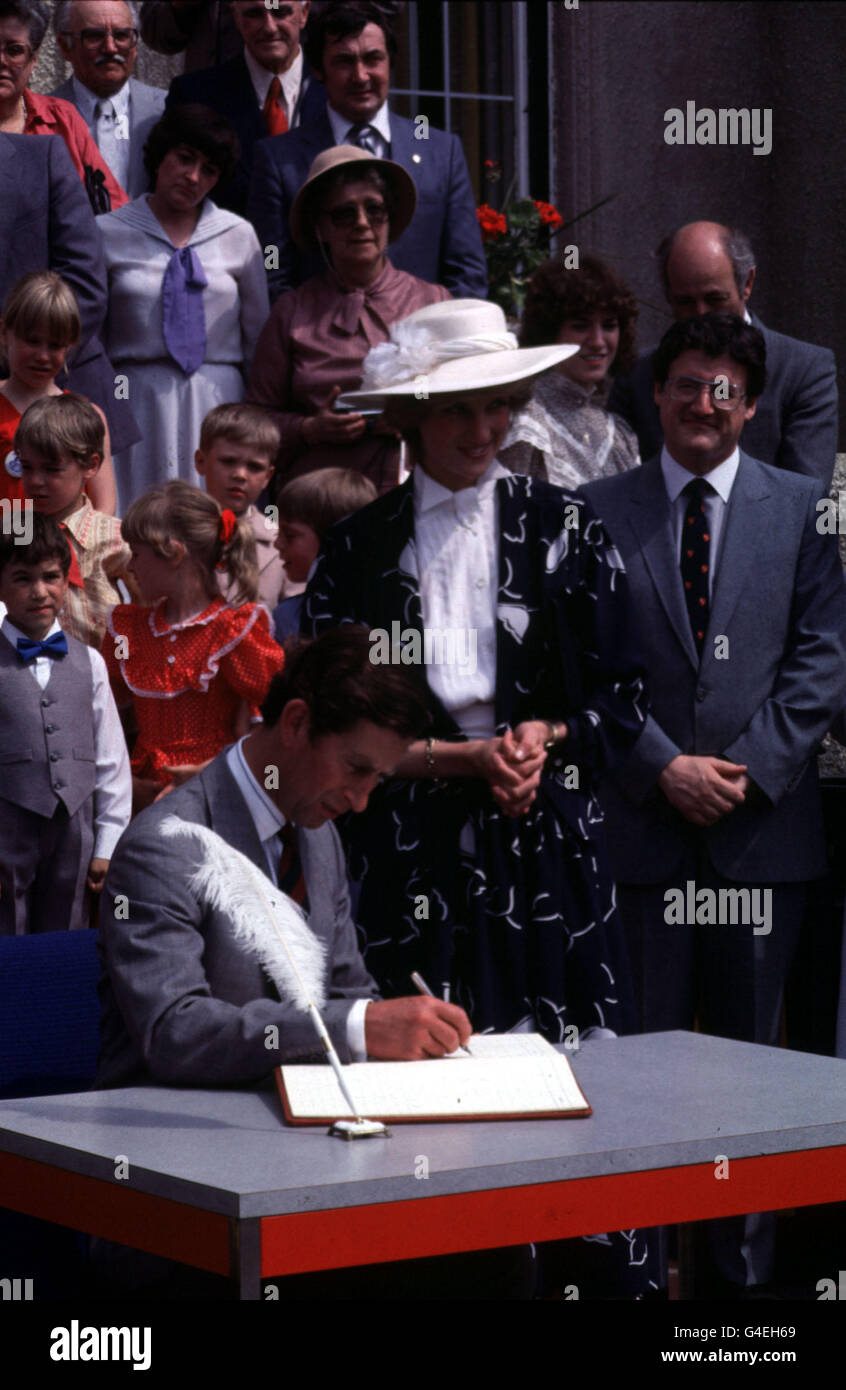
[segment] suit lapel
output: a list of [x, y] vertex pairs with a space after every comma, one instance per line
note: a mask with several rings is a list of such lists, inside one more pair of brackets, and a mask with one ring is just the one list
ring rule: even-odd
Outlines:
[[761, 501], [769, 495], [769, 484], [763, 472], [751, 457], [741, 452], [740, 463], [732, 489], [725, 521], [721, 547], [717, 559], [717, 569], [711, 603], [708, 632], [704, 651], [713, 651], [713, 636], [725, 634], [738, 599], [747, 580], [751, 557], [755, 548], [755, 514], [759, 512]]
[[207, 804], [208, 816], [207, 822], [232, 848], [244, 853], [264, 874], [268, 872], [267, 859], [253, 821], [242, 795], [227, 765], [226, 754], [222, 752], [200, 775]]
[[638, 538], [643, 559], [668, 618], [691, 664], [698, 670], [699, 662], [683, 592], [678, 557], [676, 553], [670, 506], [660, 466], [660, 456], [645, 463], [635, 478], [635, 486], [629, 518], [631, 526]]

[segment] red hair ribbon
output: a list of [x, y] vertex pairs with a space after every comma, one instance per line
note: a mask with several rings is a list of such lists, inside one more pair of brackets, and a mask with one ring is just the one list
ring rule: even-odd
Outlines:
[[225, 547], [231, 540], [237, 527], [237, 519], [234, 513], [228, 509], [224, 509], [221, 513], [219, 535], [221, 542]]

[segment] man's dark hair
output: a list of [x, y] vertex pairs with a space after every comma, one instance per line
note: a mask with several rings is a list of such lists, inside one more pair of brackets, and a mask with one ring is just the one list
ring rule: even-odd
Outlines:
[[323, 55], [327, 40], [336, 41], [357, 35], [369, 24], [374, 24], [381, 28], [390, 62], [393, 63], [397, 50], [397, 43], [392, 20], [392, 11], [389, 6], [374, 3], [370, 0], [331, 0], [318, 11], [311, 14], [305, 32], [303, 48], [307, 62], [317, 73], [323, 70]]
[[[23, 544], [20, 539], [0, 528], [0, 576], [9, 564], [20, 563], [30, 567], [48, 560], [57, 559], [66, 578], [71, 564], [71, 552], [69, 543], [59, 525], [50, 517], [33, 512], [30, 518], [32, 526], [32, 540], [27, 544]], [[31, 503], [25, 501], [24, 506], [31, 508]]]
[[234, 171], [241, 154], [240, 140], [228, 120], [212, 109], [202, 105], [190, 103], [169, 108], [151, 130], [143, 150], [144, 165], [153, 191], [160, 165], [168, 153], [178, 145], [185, 145], [201, 154], [219, 170], [219, 183], [225, 183]]
[[759, 330], [738, 316], [713, 312], [675, 322], [665, 333], [653, 355], [653, 379], [662, 388], [667, 380], [672, 363], [686, 351], [697, 351], [713, 358], [728, 355], [733, 361], [747, 368], [747, 399], [757, 399], [762, 393], [766, 383], [766, 350], [764, 338]]
[[[730, 262], [734, 281], [739, 295], [743, 294], [750, 271], [755, 267], [756, 263], [749, 239], [740, 229], [732, 227], [722, 227], [720, 234], [720, 240], [724, 251]], [[665, 296], [669, 302], [670, 292], [668, 273], [668, 263], [676, 236], [682, 227], [678, 227], [663, 238], [656, 249], [655, 255], [658, 261]]]
[[368, 630], [360, 626], [348, 624], [327, 632], [313, 640], [300, 640], [286, 649], [286, 666], [273, 680], [261, 709], [265, 727], [271, 728], [277, 723], [286, 704], [293, 699], [303, 700], [310, 710], [310, 736], [313, 741], [327, 734], [346, 733], [362, 720], [392, 731], [400, 738], [410, 740], [420, 736], [428, 725], [429, 717], [422, 694], [410, 676], [392, 664], [376, 664], [370, 660], [373, 647]]

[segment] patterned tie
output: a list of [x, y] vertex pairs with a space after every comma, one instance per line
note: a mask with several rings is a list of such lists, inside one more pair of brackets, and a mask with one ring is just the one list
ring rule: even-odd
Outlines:
[[269, 88], [263, 109], [263, 116], [269, 135], [274, 136], [287, 132], [289, 126], [281, 96], [281, 84], [278, 76], [274, 76]]
[[95, 140], [102, 157], [114, 174], [119, 164], [117, 141], [116, 112], [112, 102], [108, 99], [104, 99], [97, 102], [95, 113]]
[[297, 831], [296, 826], [289, 822], [279, 830], [279, 838], [282, 845], [282, 850], [277, 877], [278, 887], [308, 912], [308, 906], [305, 881], [299, 854]]
[[71, 556], [71, 560], [68, 575], [68, 583], [74, 587], [84, 588], [84, 581], [75, 551], [72, 543], [71, 534], [68, 530], [66, 523], [60, 521], [59, 526], [65, 533]]
[[350, 127], [347, 136], [346, 143], [357, 146], [375, 155], [379, 153], [377, 144], [378, 134], [370, 124], [359, 124]]
[[688, 499], [682, 530], [680, 566], [686, 604], [697, 651], [701, 654], [707, 630], [709, 611], [710, 538], [709, 523], [704, 503], [705, 497], [714, 491], [712, 485], [702, 478], [695, 478], [685, 485], [682, 492]]
[[27, 663], [42, 655], [54, 658], [68, 654], [68, 645], [65, 633], [60, 630], [43, 640], [37, 641], [24, 637], [18, 638], [16, 646], [19, 658], [23, 663]]

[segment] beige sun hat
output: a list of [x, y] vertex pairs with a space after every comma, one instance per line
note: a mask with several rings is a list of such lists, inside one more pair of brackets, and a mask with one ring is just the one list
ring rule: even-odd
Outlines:
[[306, 179], [293, 201], [289, 216], [289, 225], [292, 238], [301, 251], [310, 252], [316, 250], [314, 208], [320, 193], [319, 181], [326, 180], [337, 168], [357, 163], [375, 168], [388, 182], [393, 195], [394, 209], [390, 219], [389, 242], [396, 240], [409, 224], [416, 210], [417, 192], [413, 179], [403, 167], [394, 161], [379, 158], [368, 151], [355, 146], [337, 145], [324, 150], [314, 159]]
[[475, 299], [454, 299], [425, 306], [391, 325], [389, 340], [372, 348], [364, 359], [361, 388], [343, 394], [336, 403], [340, 408], [379, 408], [391, 398], [409, 396], [424, 400], [428, 395], [482, 390], [519, 382], [545, 372], [580, 351], [577, 344], [562, 344], [520, 349], [515, 336], [508, 330], [504, 312], [496, 303]]

